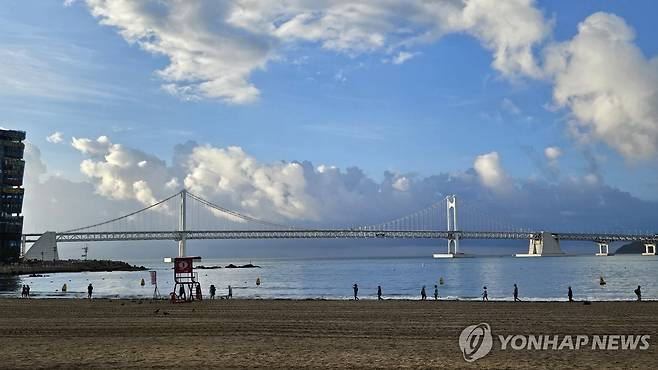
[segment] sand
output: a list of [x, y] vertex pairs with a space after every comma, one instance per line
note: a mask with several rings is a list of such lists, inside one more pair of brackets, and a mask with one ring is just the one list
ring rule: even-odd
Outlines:
[[[657, 368], [658, 355], [658, 302], [594, 302], [591, 306], [580, 303], [544, 303], [412, 301], [357, 301], [216, 300], [184, 304], [132, 300], [0, 299], [0, 368], [7, 368], [274, 368], [472, 368], [479, 367], [502, 368]], [[482, 322], [490, 324], [494, 334], [588, 334], [651, 334], [650, 349], [633, 351], [567, 350], [527, 351], [501, 350], [497, 340], [491, 353], [473, 363], [465, 362], [459, 349], [458, 337], [464, 327]]]

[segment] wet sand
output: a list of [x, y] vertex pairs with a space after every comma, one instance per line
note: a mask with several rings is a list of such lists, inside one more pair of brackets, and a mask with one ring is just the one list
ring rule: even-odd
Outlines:
[[[0, 368], [285, 368], [459, 368], [489, 367], [494, 368], [657, 368], [658, 355], [658, 302], [595, 302], [591, 305], [558, 302], [546, 303], [411, 301], [357, 301], [218, 300], [176, 305], [164, 301], [43, 299], [39, 300], [0, 299]], [[473, 363], [464, 362], [457, 340], [464, 327], [481, 322], [489, 323], [494, 334], [557, 334], [562, 335], [651, 334], [649, 349], [641, 351], [561, 350], [501, 350], [496, 338], [491, 354]]]

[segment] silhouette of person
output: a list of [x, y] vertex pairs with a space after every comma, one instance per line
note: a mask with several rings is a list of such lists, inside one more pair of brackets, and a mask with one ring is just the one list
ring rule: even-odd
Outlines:
[[214, 285], [210, 285], [209, 291], [210, 295], [210, 298], [213, 299], [215, 298], [216, 289]]
[[485, 285], [483, 288], [482, 299], [482, 301], [488, 301], [488, 293], [487, 288]]
[[354, 285], [353, 283], [354, 300], [359, 300], [358, 295], [358, 286], [356, 282]]
[[383, 299], [382, 296], [382, 291], [381, 286], [378, 286], [377, 297], [378, 295], [378, 300], [382, 300]]
[[228, 287], [228, 294], [227, 299], [233, 298], [232, 297], [232, 288], [229, 284]]
[[92, 298], [93, 288], [92, 284], [90, 283], [87, 288], [88, 294], [88, 298], [90, 299]]
[[426, 300], [427, 297], [426, 293], [425, 286], [422, 286], [421, 293], [421, 300]]
[[179, 299], [184, 299], [185, 295], [185, 290], [183, 285], [180, 285], [179, 292]]
[[26, 297], [29, 298], [30, 298], [30, 286], [28, 285], [26, 285]]
[[517, 284], [514, 284], [514, 288], [513, 293], [515, 303], [516, 301], [520, 301], [520, 299], [518, 297], [518, 289]]
[[569, 302], [573, 302], [573, 294], [571, 286], [569, 286], [568, 289], [568, 300]]
[[21, 298], [25, 298], [26, 296], [26, 285], [22, 285]]
[[197, 284], [195, 289], [196, 297], [197, 300], [201, 300], [202, 298], [202, 292], [200, 284]]
[[438, 285], [434, 285], [434, 299], [437, 300], [438, 300], [439, 293], [438, 292]]
[[639, 284], [636, 290], [635, 288], [635, 291], [634, 291], [637, 297], [637, 301], [641, 301], [641, 287]]

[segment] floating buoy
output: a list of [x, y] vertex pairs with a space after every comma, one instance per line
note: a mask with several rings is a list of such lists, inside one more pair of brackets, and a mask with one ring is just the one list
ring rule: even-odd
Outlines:
[[141, 286], [145, 286], [145, 282], [144, 278], [142, 278], [140, 284]]
[[259, 286], [260, 286], [261, 282], [260, 277], [257, 277], [256, 281], [256, 285]]
[[444, 278], [442, 277], [440, 277], [439, 282], [440, 285], [444, 285]]
[[67, 285], [68, 284], [64, 283], [61, 289], [62, 292], [66, 292], [67, 290]]
[[601, 275], [600, 280], [599, 284], [602, 286], [605, 286], [606, 284], [606, 283], [603, 277]]

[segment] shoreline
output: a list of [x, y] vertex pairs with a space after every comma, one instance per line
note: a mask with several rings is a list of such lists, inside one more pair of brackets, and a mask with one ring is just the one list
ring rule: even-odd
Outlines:
[[[478, 367], [499, 368], [653, 368], [658, 355], [658, 302], [602, 302], [589, 305], [554, 302], [492, 302], [488, 304], [459, 301], [433, 303], [396, 300], [377, 301], [269, 300], [247, 299], [209, 300], [187, 304], [172, 304], [166, 301], [93, 299], [70, 300], [54, 299], [0, 299], [1, 362], [0, 368], [182, 368], [186, 367], [205, 368], [452, 368]], [[572, 350], [501, 350], [498, 335], [650, 335], [649, 348], [645, 350]], [[468, 326], [481, 323], [490, 325], [494, 340], [493, 351], [473, 364], [465, 362], [459, 346], [460, 333]]]

